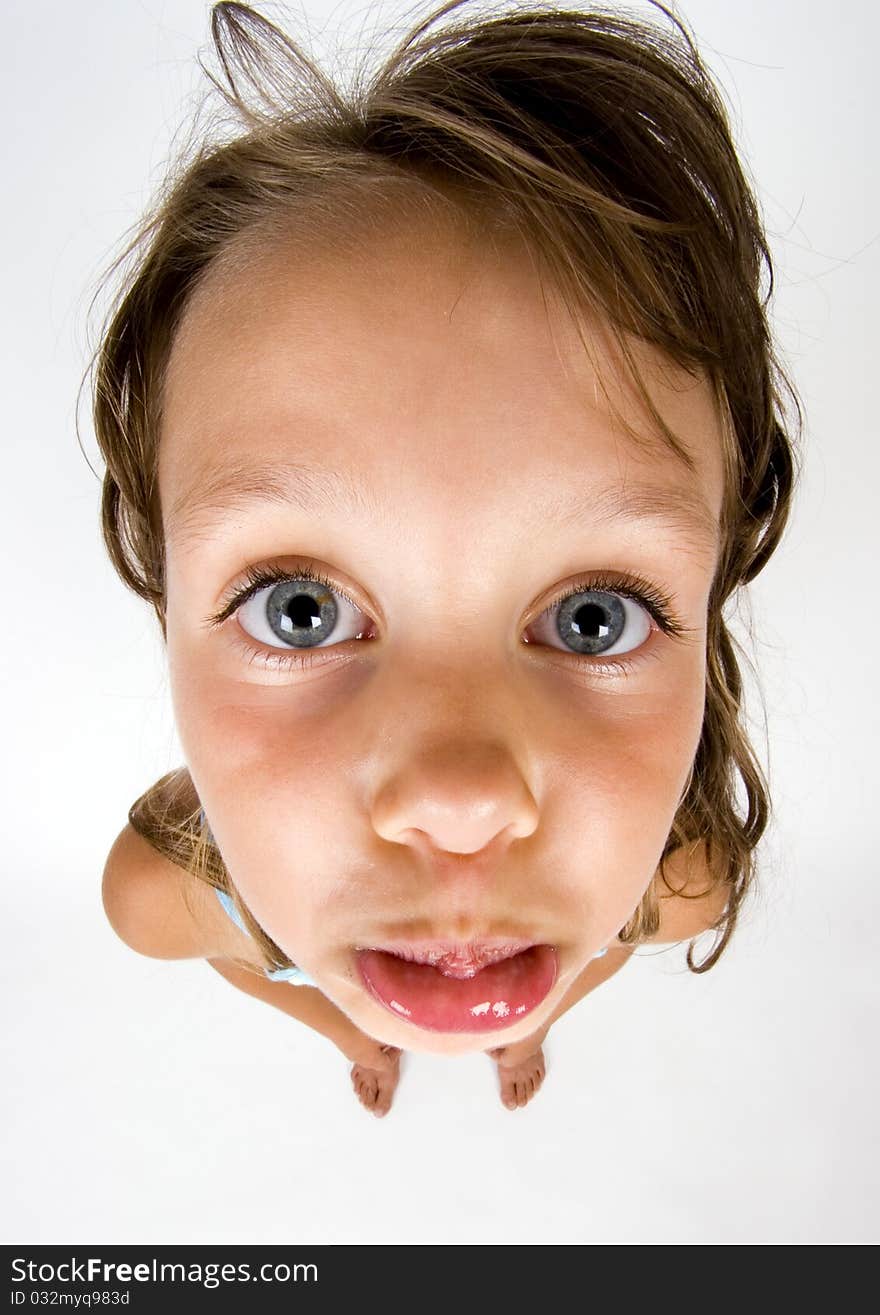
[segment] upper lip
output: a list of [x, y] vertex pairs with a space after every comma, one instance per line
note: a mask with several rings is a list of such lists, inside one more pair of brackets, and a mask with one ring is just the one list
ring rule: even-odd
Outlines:
[[489, 965], [511, 957], [531, 947], [535, 942], [531, 940], [491, 937], [469, 942], [450, 940], [426, 940], [373, 944], [369, 948], [381, 951], [411, 962], [430, 965], [445, 971], [459, 972], [465, 975], [470, 975]]

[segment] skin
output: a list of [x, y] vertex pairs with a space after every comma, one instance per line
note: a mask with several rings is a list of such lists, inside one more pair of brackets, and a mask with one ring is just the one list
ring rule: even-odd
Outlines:
[[[614, 419], [570, 319], [515, 240], [469, 243], [456, 227], [413, 220], [396, 231], [386, 224], [326, 245], [278, 235], [212, 271], [189, 302], [170, 355], [160, 444], [159, 488], [166, 535], [168, 661], [176, 721], [188, 767], [231, 875], [256, 920], [360, 1030], [388, 1047], [453, 1055], [517, 1045], [541, 1028], [598, 949], [613, 942], [653, 878], [697, 748], [704, 712], [706, 612], [717, 557], [682, 529], [651, 524], [567, 525], [534, 516], [535, 491], [569, 493], [592, 484], [649, 478], [671, 488], [694, 482], [718, 518], [723, 486], [719, 425], [709, 384], [678, 371], [645, 344], [634, 344], [655, 404], [698, 463], [696, 480], [652, 431], [650, 420], [621, 376], [602, 326], [587, 328], [616, 407], [643, 438], [637, 444]], [[387, 1010], [360, 985], [354, 947], [415, 936], [468, 938], [516, 933], [557, 947], [559, 976], [546, 1001], [527, 1017], [489, 1034], [429, 1034]], [[301, 565], [310, 561], [353, 599], [358, 612], [340, 611], [340, 638], [311, 651], [312, 669], [272, 670], [249, 661], [250, 653], [291, 652], [245, 633], [240, 612], [213, 629], [205, 624], [249, 564]], [[370, 488], [374, 510], [311, 516], [290, 504], [227, 512], [217, 523], [168, 520], [175, 501], [229, 457], [305, 461], [359, 475]], [[644, 610], [632, 603], [630, 671], [603, 675], [582, 665], [551, 626], [563, 588], [603, 571], [636, 572], [670, 595], [687, 637], [637, 629]], [[536, 1091], [544, 1072], [539, 1051], [513, 1093]]]

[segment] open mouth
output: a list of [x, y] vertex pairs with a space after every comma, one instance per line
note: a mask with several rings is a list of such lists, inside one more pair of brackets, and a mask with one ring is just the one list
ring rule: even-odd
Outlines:
[[368, 992], [393, 1014], [425, 1030], [450, 1033], [490, 1031], [508, 1027], [531, 1012], [547, 997], [557, 977], [556, 952], [550, 945], [533, 945], [491, 962], [463, 963], [445, 956], [435, 964], [416, 961], [382, 949], [360, 949], [356, 956], [361, 978]]

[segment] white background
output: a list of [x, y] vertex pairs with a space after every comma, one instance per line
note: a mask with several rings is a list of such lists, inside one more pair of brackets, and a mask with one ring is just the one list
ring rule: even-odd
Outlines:
[[[689, 0], [682, 8], [726, 97], [738, 141], [761, 201], [776, 266], [775, 329], [806, 406], [806, 469], [789, 532], [742, 610], [744, 643], [751, 623], [762, 697], [750, 680], [750, 724], [776, 803], [773, 827], [762, 845], [759, 890], [721, 963], [703, 977], [686, 973], [683, 949], [645, 953], [558, 1023], [545, 1047], [549, 1072], [542, 1092], [524, 1111], [502, 1108], [490, 1060], [407, 1056], [392, 1113], [379, 1122], [355, 1101], [342, 1055], [301, 1024], [234, 990], [203, 963], [148, 960], [124, 947], [104, 919], [99, 892], [103, 861], [134, 797], [179, 762], [159, 631], [151, 611], [114, 575], [99, 539], [99, 484], [75, 441], [75, 402], [101, 313], [88, 311], [100, 275], [161, 179], [169, 142], [205, 84], [195, 56], [210, 40], [205, 0], [48, 0], [40, 5], [6, 4], [0, 58], [4, 102], [2, 551], [4, 747], [3, 1050], [3, 1243], [414, 1243], [830, 1243], [880, 1242], [877, 1137], [878, 908], [877, 809], [877, 378], [880, 210], [874, 77], [880, 27], [873, 2], [829, 7], [817, 0]], [[398, 21], [405, 4], [306, 1], [287, 12], [325, 66], [380, 25]], [[79, 406], [83, 447], [100, 472], [86, 394]]]

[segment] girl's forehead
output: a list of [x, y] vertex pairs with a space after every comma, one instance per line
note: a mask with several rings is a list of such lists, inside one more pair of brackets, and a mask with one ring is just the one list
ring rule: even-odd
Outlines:
[[[236, 241], [209, 269], [189, 300], [175, 335], [168, 372], [168, 389], [173, 395], [177, 376], [185, 376], [184, 393], [204, 382], [213, 394], [233, 363], [241, 373], [265, 356], [307, 360], [313, 374], [294, 369], [279, 378], [303, 388], [319, 367], [322, 356], [347, 365], [339, 384], [382, 362], [397, 377], [427, 361], [433, 370], [445, 363], [466, 374], [484, 370], [521, 380], [523, 365], [530, 366], [527, 382], [545, 381], [547, 391], [557, 391], [560, 376], [584, 386], [595, 399], [599, 380], [616, 393], [634, 393], [618, 347], [604, 319], [580, 307], [576, 321], [564, 304], [536, 250], [514, 231], [486, 233], [428, 217], [400, 219], [380, 230], [367, 222], [352, 232], [339, 226], [323, 235], [311, 234], [311, 246], [300, 230], [262, 241]], [[648, 343], [626, 335], [641, 372], [660, 393], [707, 392], [706, 382], [688, 374]]]
[[475, 492], [501, 491], [515, 470], [541, 480], [550, 470], [575, 476], [627, 477], [634, 467], [671, 486], [696, 483], [714, 524], [721, 505], [719, 418], [709, 382], [679, 369], [652, 346], [630, 337], [628, 343], [655, 406], [694, 460], [696, 472], [688, 471], [659, 435], [606, 327], [597, 319], [574, 321], [522, 246], [453, 241], [427, 249], [409, 228], [386, 239], [304, 250], [302, 242], [278, 243], [229, 263], [203, 284], [187, 308], [171, 352], [166, 382], [159, 464], [163, 508], [178, 497], [182, 485], [211, 479], [223, 466], [303, 459], [365, 474], [378, 483], [430, 471]]

